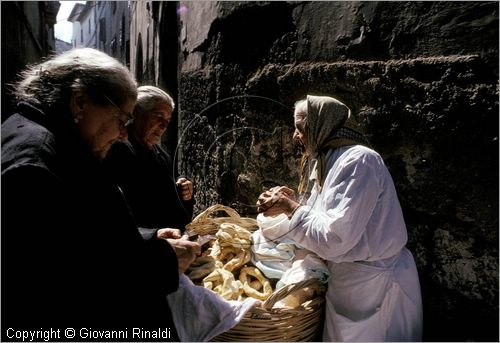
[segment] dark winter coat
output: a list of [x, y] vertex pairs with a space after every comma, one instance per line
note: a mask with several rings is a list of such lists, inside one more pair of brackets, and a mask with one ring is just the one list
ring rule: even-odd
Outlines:
[[184, 230], [185, 225], [191, 221], [194, 201], [183, 201], [176, 185], [177, 175], [171, 158], [160, 146], [154, 146], [150, 149], [136, 141], [133, 137], [129, 136], [129, 142], [121, 141], [114, 143], [105, 161], [106, 165], [117, 181], [124, 193], [139, 226], [146, 228], [161, 228], [166, 227]]
[[94, 157], [78, 138], [72, 122], [62, 123], [62, 116], [55, 121], [37, 109], [27, 104], [20, 104], [17, 113], [9, 117], [2, 125], [2, 182], [1, 195], [2, 227], [1, 254], [2, 327], [23, 328], [91, 327], [95, 329], [130, 328], [136, 327], [167, 328], [173, 326], [165, 296], [178, 288], [178, 268], [176, 256], [171, 246], [164, 240], [143, 240], [122, 193], [105, 172], [101, 162]]

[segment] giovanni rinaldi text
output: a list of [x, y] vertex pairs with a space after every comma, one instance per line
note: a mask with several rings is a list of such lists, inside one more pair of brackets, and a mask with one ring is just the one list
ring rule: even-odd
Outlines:
[[4, 334], [9, 340], [23, 342], [38, 342], [42, 341], [46, 342], [60, 340], [107, 340], [159, 340], [169, 340], [171, 332], [170, 328], [144, 329], [146, 328], [126, 328], [118, 330], [104, 330], [89, 328], [84, 328], [46, 329], [42, 328], [35, 330], [24, 330], [13, 328], [7, 328]]

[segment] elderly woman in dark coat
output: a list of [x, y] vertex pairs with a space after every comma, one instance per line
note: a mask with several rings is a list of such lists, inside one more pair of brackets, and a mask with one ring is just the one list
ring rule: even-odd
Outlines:
[[112, 147], [105, 161], [106, 165], [112, 171], [130, 204], [132, 211], [136, 218], [141, 231], [146, 237], [154, 235], [168, 239], [174, 230], [179, 234], [184, 231], [184, 226], [191, 221], [193, 210], [193, 186], [191, 181], [184, 177], [178, 177], [171, 157], [160, 145], [161, 139], [168, 127], [175, 104], [170, 95], [158, 87], [150, 86], [140, 86], [138, 90], [137, 102], [134, 110], [135, 118], [134, 123], [128, 127], [129, 139], [125, 141], [116, 142]]
[[[126, 127], [132, 120], [137, 93], [136, 82], [126, 68], [108, 55], [93, 49], [74, 49], [27, 69], [14, 90], [19, 103], [16, 111], [2, 125], [2, 327], [17, 330], [59, 328], [71, 327], [77, 330], [82, 327], [94, 330], [122, 330], [121, 340], [135, 340], [131, 328], [160, 329], [169, 334], [172, 325], [165, 296], [178, 288], [178, 269], [187, 268], [199, 251], [199, 245], [191, 241], [184, 245], [186, 253], [178, 262], [173, 248], [163, 239], [144, 240], [139, 233], [134, 219], [120, 189], [105, 171], [101, 162], [114, 142], [128, 138]], [[3, 329], [2, 338], [7, 338]]]

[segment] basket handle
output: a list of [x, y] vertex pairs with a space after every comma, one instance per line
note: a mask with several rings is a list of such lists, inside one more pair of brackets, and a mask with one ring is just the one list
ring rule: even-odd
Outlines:
[[275, 303], [283, 299], [294, 292], [300, 289], [308, 287], [312, 287], [318, 289], [324, 288], [324, 287], [319, 279], [313, 278], [300, 281], [299, 282], [287, 285], [281, 288], [272, 294], [267, 300], [263, 302], [261, 306], [266, 310], [271, 310]]
[[225, 212], [229, 217], [234, 218], [240, 218], [240, 215], [232, 208], [219, 204], [217, 204], [210, 207], [206, 210], [207, 217], [216, 212], [221, 211]]

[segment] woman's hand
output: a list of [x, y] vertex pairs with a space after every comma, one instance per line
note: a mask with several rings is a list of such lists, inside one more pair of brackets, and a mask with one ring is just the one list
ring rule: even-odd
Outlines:
[[177, 239], [169, 238], [167, 240], [174, 250], [176, 254], [178, 261], [179, 274], [183, 274], [189, 267], [196, 258], [197, 256], [201, 255], [201, 247], [199, 243], [195, 242], [189, 240], [187, 235], [183, 235], [182, 237]]
[[272, 188], [269, 190], [264, 192], [260, 195], [256, 204], [258, 212], [263, 212], [267, 216], [271, 216], [273, 217], [283, 213], [290, 217], [294, 212], [294, 211], [299, 205], [296, 200], [295, 192], [291, 189], [285, 186], [278, 186]]
[[285, 186], [276, 186], [270, 189], [271, 192], [280, 192], [285, 196], [291, 200], [295, 201], [296, 203], [296, 195], [294, 190]]
[[177, 239], [181, 238], [181, 232], [179, 229], [169, 228], [162, 228], [157, 231], [157, 238], [164, 239], [172, 238]]
[[182, 200], [184, 201], [188, 201], [192, 199], [193, 191], [193, 185], [191, 181], [185, 178], [182, 177], [177, 180], [176, 184], [178, 187], [180, 191]]
[[181, 235], [181, 231], [179, 229], [169, 228], [162, 228], [157, 231], [157, 236], [158, 238], [167, 240], [174, 250], [178, 259], [179, 271], [180, 274], [184, 273], [195, 259], [201, 254], [201, 247], [199, 243], [195, 242], [189, 240], [187, 235]]

